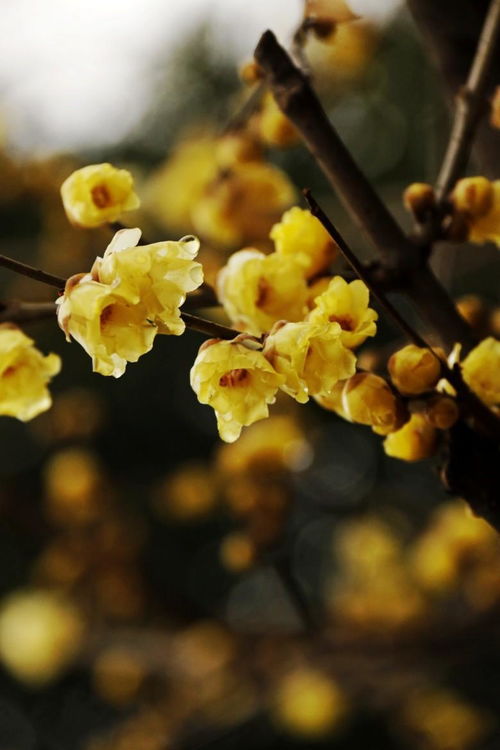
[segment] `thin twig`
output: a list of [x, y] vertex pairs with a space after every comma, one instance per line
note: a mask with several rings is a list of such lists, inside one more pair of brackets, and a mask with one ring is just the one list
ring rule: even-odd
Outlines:
[[239, 130], [245, 127], [249, 118], [259, 107], [267, 87], [265, 81], [259, 81], [254, 87], [239, 109], [232, 115], [224, 125], [220, 134], [223, 135]]
[[469, 157], [475, 133], [476, 127], [485, 108], [485, 97], [496, 49], [496, 42], [500, 32], [500, 0], [492, 0], [483, 27], [467, 80], [457, 97], [454, 119], [449, 141], [436, 184], [436, 195], [438, 203], [445, 201], [452, 187], [463, 172]]
[[241, 334], [241, 332], [200, 317], [185, 312], [181, 312], [181, 316], [187, 327], [212, 337], [230, 340]]
[[4, 303], [0, 303], [0, 322], [26, 323], [55, 318], [56, 312], [56, 306], [54, 302], [40, 302], [36, 303], [14, 300]]
[[59, 289], [64, 289], [66, 281], [63, 277], [59, 277], [13, 259], [7, 256], [0, 255], [0, 265], [21, 275], [26, 276]]

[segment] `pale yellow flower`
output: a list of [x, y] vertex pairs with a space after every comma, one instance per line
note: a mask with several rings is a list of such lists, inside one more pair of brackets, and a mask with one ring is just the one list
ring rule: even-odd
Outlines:
[[239, 437], [242, 428], [268, 416], [268, 405], [274, 403], [277, 391], [283, 380], [259, 350], [249, 348], [243, 342], [246, 337], [237, 337], [234, 341], [209, 340], [201, 347], [190, 373], [191, 385], [201, 403], [210, 405], [215, 411], [219, 433], [222, 439], [227, 442], [233, 442]]
[[253, 161], [233, 164], [230, 168], [222, 169], [214, 180], [206, 186], [200, 200], [193, 205], [192, 216], [195, 231], [211, 242], [228, 246], [240, 246], [246, 242], [265, 239], [274, 223], [285, 209], [295, 201], [296, 192], [287, 175], [277, 167], [263, 162]]
[[392, 382], [403, 395], [417, 395], [434, 388], [440, 377], [445, 355], [442, 349], [435, 349], [435, 354], [429, 349], [419, 347], [413, 344], [409, 344], [396, 352], [389, 358], [388, 369]]
[[493, 242], [500, 246], [500, 180], [490, 181], [482, 176], [465, 178], [458, 181], [451, 196], [454, 207], [465, 219], [468, 231], [468, 239], [474, 243]]
[[264, 353], [273, 366], [285, 379], [281, 389], [300, 403], [306, 403], [311, 395], [329, 394], [338, 381], [347, 378], [355, 372], [356, 356], [342, 344], [340, 326], [336, 324], [316, 325], [306, 321], [304, 322], [278, 324], [266, 339]]
[[281, 221], [273, 226], [269, 236], [275, 242], [275, 249], [278, 254], [289, 257], [304, 269], [305, 276], [309, 278], [328, 267], [336, 253], [336, 246], [331, 238], [319, 220], [308, 211], [295, 206], [283, 214]]
[[59, 372], [61, 367], [61, 360], [55, 353], [45, 356], [35, 348], [33, 340], [28, 337], [16, 326], [9, 324], [1, 324], [0, 332], [0, 415], [15, 417], [22, 421], [28, 421], [50, 408], [52, 401], [47, 385], [51, 378]]
[[491, 337], [485, 339], [467, 355], [462, 364], [462, 372], [464, 380], [483, 402], [489, 405], [500, 405], [500, 341]]
[[412, 415], [410, 420], [400, 429], [389, 434], [385, 439], [383, 444], [386, 454], [392, 457], [411, 462], [418, 461], [429, 457], [433, 455], [435, 451], [437, 440], [436, 430], [426, 419], [424, 415], [416, 413]]
[[136, 362], [139, 357], [150, 350], [158, 330], [156, 325], [149, 320], [149, 311], [142, 302], [135, 304], [116, 293], [111, 286], [97, 281], [89, 274], [79, 274], [68, 279], [64, 294], [57, 300], [58, 308], [58, 321], [68, 340], [72, 337], [79, 342], [92, 359], [94, 371], [104, 375], [119, 377], [124, 373], [127, 362]]
[[381, 377], [371, 373], [357, 373], [348, 379], [343, 385], [341, 397], [342, 409], [346, 418], [353, 422], [371, 426], [379, 434], [388, 434], [398, 429], [404, 423], [404, 409], [401, 401], [392, 390], [387, 382]]
[[342, 330], [342, 340], [345, 346], [352, 348], [359, 346], [369, 336], [374, 336], [376, 332], [376, 321], [378, 317], [376, 311], [369, 307], [369, 291], [366, 285], [360, 280], [355, 280], [349, 283], [339, 276], [335, 276], [331, 281], [326, 291], [319, 295], [315, 300], [316, 306], [309, 315], [310, 322], [321, 323], [334, 322], [339, 324]]
[[297, 321], [303, 319], [306, 312], [307, 287], [300, 268], [294, 262], [275, 253], [266, 256], [262, 252], [252, 249], [244, 249], [233, 254], [217, 276], [217, 291], [219, 299], [233, 324], [240, 329], [256, 335], [269, 331], [274, 323], [281, 320]]
[[126, 169], [119, 169], [108, 163], [101, 163], [84, 167], [72, 173], [64, 182], [61, 187], [61, 194], [65, 211], [72, 224], [83, 227], [96, 227], [107, 222], [113, 222], [119, 219], [123, 212], [133, 210], [140, 206], [139, 197], [135, 194], [132, 175]]
[[184, 303], [187, 293], [195, 290], [203, 281], [203, 270], [201, 264], [194, 261], [199, 249], [199, 241], [191, 235], [178, 241], [168, 241], [145, 245], [136, 246], [140, 239], [141, 233], [139, 229], [125, 229], [117, 233], [101, 258], [97, 258], [92, 270], [92, 275], [111, 287], [113, 292], [134, 305], [141, 303], [147, 310], [147, 319], [157, 325], [159, 332], [180, 335], [185, 329], [185, 325], [180, 316], [179, 307]]

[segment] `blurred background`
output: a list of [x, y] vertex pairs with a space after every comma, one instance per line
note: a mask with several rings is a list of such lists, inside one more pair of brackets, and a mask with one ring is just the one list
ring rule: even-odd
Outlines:
[[[58, 352], [64, 369], [53, 383], [53, 409], [26, 424], [4, 417], [0, 421], [0, 750], [121, 750], [293, 748], [480, 750], [498, 747], [500, 546], [489, 526], [471, 517], [460, 499], [447, 497], [438, 480], [439, 457], [409, 465], [385, 456], [378, 436], [317, 407], [279, 398], [270, 419], [248, 428], [234, 445], [219, 442], [212, 410], [199, 404], [189, 385], [189, 370], [204, 337], [189, 330], [180, 338], [158, 337], [155, 348], [117, 380], [91, 373], [90, 360], [77, 343], [67, 344], [54, 319], [24, 327], [43, 352]], [[248, 245], [270, 250], [268, 231], [287, 206], [277, 201], [265, 215], [250, 186], [237, 214], [221, 219], [217, 186], [234, 166], [242, 129], [256, 149], [251, 158], [297, 192], [311, 186], [362, 257], [371, 254], [304, 148], [264, 94], [253, 109], [244, 106], [258, 86], [248, 63], [260, 34], [269, 27], [288, 45], [305, 13], [302, 2], [215, 0], [107, 0], [3, 0], [0, 63], [0, 252], [65, 277], [87, 269], [112, 238], [110, 229], [78, 230], [68, 224], [59, 197], [60, 184], [77, 167], [106, 160], [132, 171], [143, 205], [126, 223], [141, 226], [150, 241], [198, 233], [207, 281], [212, 282], [230, 253]], [[340, 134], [397, 217], [409, 228], [400, 195], [410, 181], [434, 181], [448, 133], [448, 111], [438, 75], [408, 12], [399, 0], [353, 0], [349, 8], [362, 18], [343, 21], [323, 37], [311, 34], [301, 47], [316, 86]], [[463, 314], [481, 330], [500, 324], [497, 249], [457, 246], [440, 251], [436, 261]], [[403, 342], [382, 315], [376, 344], [366, 343], [360, 354], [367, 369], [383, 370], [388, 355]], [[1, 270], [1, 299], [53, 300], [51, 288]]]

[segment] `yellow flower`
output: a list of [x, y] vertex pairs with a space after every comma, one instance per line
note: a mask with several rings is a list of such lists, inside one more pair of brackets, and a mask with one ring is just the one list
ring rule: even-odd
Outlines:
[[287, 117], [282, 112], [278, 106], [271, 92], [267, 91], [263, 98], [260, 111], [255, 114], [254, 122], [259, 138], [268, 146], [288, 147], [297, 143], [300, 137], [297, 130]]
[[293, 202], [296, 196], [294, 188], [286, 174], [273, 165], [256, 161], [241, 163], [235, 163], [230, 168], [221, 170], [213, 182], [207, 185], [199, 201], [193, 205], [192, 217], [195, 230], [210, 241], [228, 246], [240, 246], [246, 242], [264, 239], [268, 234], [272, 225], [286, 208]]
[[283, 375], [285, 381], [280, 388], [301, 403], [307, 402], [310, 395], [329, 394], [338, 381], [347, 378], [355, 372], [356, 356], [342, 344], [341, 331], [339, 325], [315, 325], [307, 322], [277, 324], [266, 339], [264, 353], [276, 371]]
[[377, 312], [369, 307], [369, 290], [362, 281], [356, 280], [349, 283], [337, 275], [331, 281], [326, 291], [319, 295], [315, 300], [316, 306], [309, 315], [311, 322], [320, 323], [335, 322], [339, 324], [342, 330], [342, 340], [345, 346], [352, 348], [359, 346], [369, 336], [374, 336], [376, 332], [376, 321], [378, 317]]
[[146, 307], [148, 320], [156, 324], [159, 332], [180, 335], [185, 329], [185, 325], [180, 316], [179, 307], [184, 303], [187, 293], [196, 289], [203, 281], [203, 270], [201, 264], [194, 261], [199, 249], [199, 241], [191, 235], [178, 241], [167, 241], [146, 245], [136, 246], [141, 235], [140, 229], [126, 229], [117, 233], [101, 258], [97, 258], [92, 270], [92, 275], [97, 277], [101, 283], [110, 285], [113, 292], [134, 305], [140, 303]]
[[171, 156], [153, 175], [147, 187], [145, 202], [159, 223], [169, 229], [181, 232], [192, 229], [191, 211], [201, 197], [206, 185], [215, 178], [218, 168], [215, 137], [205, 134], [189, 137], [177, 144]]
[[430, 210], [432, 210], [435, 204], [435, 195], [433, 187], [426, 183], [411, 183], [405, 190], [403, 196], [403, 201], [406, 209], [415, 215], [418, 220], [423, 220]]
[[455, 424], [459, 417], [459, 410], [455, 400], [447, 396], [437, 395], [427, 402], [425, 410], [425, 416], [431, 425], [439, 429], [446, 430]]
[[104, 375], [119, 377], [124, 373], [127, 362], [136, 362], [140, 356], [151, 349], [158, 329], [148, 318], [149, 312], [143, 303], [133, 304], [113, 291], [112, 287], [95, 280], [90, 274], [79, 274], [68, 279], [64, 295], [57, 300], [58, 307], [58, 321], [68, 340], [72, 337], [79, 342], [92, 359], [94, 371]]
[[462, 364], [462, 372], [464, 380], [483, 402], [489, 405], [495, 405], [500, 404], [500, 341], [490, 337], [484, 340], [468, 354]]
[[270, 233], [270, 238], [274, 241], [276, 252], [280, 255], [291, 258], [304, 269], [305, 277], [309, 278], [328, 267], [336, 253], [336, 246], [318, 219], [308, 211], [295, 206], [283, 214], [280, 222], [274, 225]]
[[417, 395], [432, 389], [437, 383], [441, 374], [441, 358], [444, 363], [445, 355], [441, 349], [435, 349], [437, 357], [428, 349], [410, 344], [393, 354], [388, 360], [388, 369], [392, 382], [403, 395]]
[[295, 263], [274, 253], [266, 256], [258, 250], [246, 249], [234, 253], [219, 274], [217, 280], [217, 291], [219, 299], [233, 324], [239, 328], [255, 335], [269, 331], [274, 323], [283, 319], [294, 321], [302, 320], [306, 312], [307, 287], [300, 269]]
[[413, 414], [410, 420], [400, 429], [388, 435], [384, 441], [384, 449], [387, 455], [392, 457], [411, 462], [418, 461], [432, 456], [435, 450], [436, 444], [436, 429], [430, 425], [423, 415], [419, 414]]
[[232, 341], [210, 340], [202, 345], [191, 371], [191, 385], [201, 403], [210, 405], [215, 411], [219, 433], [222, 439], [227, 442], [233, 442], [239, 437], [242, 428], [268, 416], [268, 405], [274, 403], [277, 391], [283, 379], [273, 368], [261, 352], [251, 348], [243, 343], [249, 337], [241, 336]]
[[452, 201], [456, 210], [464, 216], [468, 231], [468, 239], [475, 243], [493, 242], [500, 246], [500, 179], [492, 182], [483, 177], [470, 177], [458, 181], [452, 194]]
[[101, 163], [84, 167], [72, 173], [64, 182], [61, 187], [61, 194], [65, 211], [71, 223], [78, 226], [91, 228], [96, 227], [104, 223], [118, 220], [123, 212], [133, 210], [139, 207], [140, 202], [134, 191], [133, 178], [127, 170], [119, 169], [108, 163]]
[[50, 379], [60, 371], [61, 365], [61, 359], [55, 354], [50, 354], [44, 357], [34, 346], [34, 342], [15, 326], [10, 324], [1, 324], [0, 329], [0, 414], [17, 418], [22, 421], [28, 421], [50, 408], [52, 401], [47, 385]]
[[372, 426], [377, 433], [386, 435], [398, 429], [404, 423], [404, 410], [402, 402], [394, 393], [387, 382], [383, 378], [371, 373], [357, 373], [348, 379], [343, 385], [341, 399], [342, 409], [347, 419], [356, 423]]

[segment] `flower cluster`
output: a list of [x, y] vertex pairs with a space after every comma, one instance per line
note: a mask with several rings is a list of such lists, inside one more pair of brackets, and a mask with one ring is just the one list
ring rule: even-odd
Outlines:
[[102, 257], [96, 259], [90, 272], [73, 276], [67, 281], [64, 293], [58, 300], [58, 321], [68, 340], [72, 337], [79, 342], [91, 357], [94, 371], [104, 375], [122, 376], [128, 362], [136, 362], [139, 357], [151, 349], [157, 333], [181, 335], [185, 328], [179, 308], [185, 300], [186, 294], [200, 286], [203, 280], [202, 266], [194, 260], [200, 247], [196, 237], [185, 237], [177, 242], [171, 241], [137, 246], [142, 233], [137, 229], [118, 231]]
[[310, 288], [307, 281], [318, 272], [325, 270], [335, 253], [335, 247], [320, 222], [308, 212], [297, 207], [289, 210], [271, 231], [271, 237], [275, 242], [275, 251], [268, 256], [252, 247], [234, 253], [219, 274], [217, 282], [218, 297], [232, 324], [247, 334], [232, 341], [212, 341], [202, 347], [191, 371], [191, 383], [201, 402], [215, 408], [220, 435], [225, 441], [233, 441], [239, 436], [241, 428], [267, 416], [269, 408], [279, 389], [302, 404], [312, 397], [330, 399], [337, 384], [355, 374], [356, 358], [353, 349], [375, 334], [377, 313], [369, 307], [369, 289], [360, 281], [348, 283], [339, 277], [330, 278], [309, 306]]

